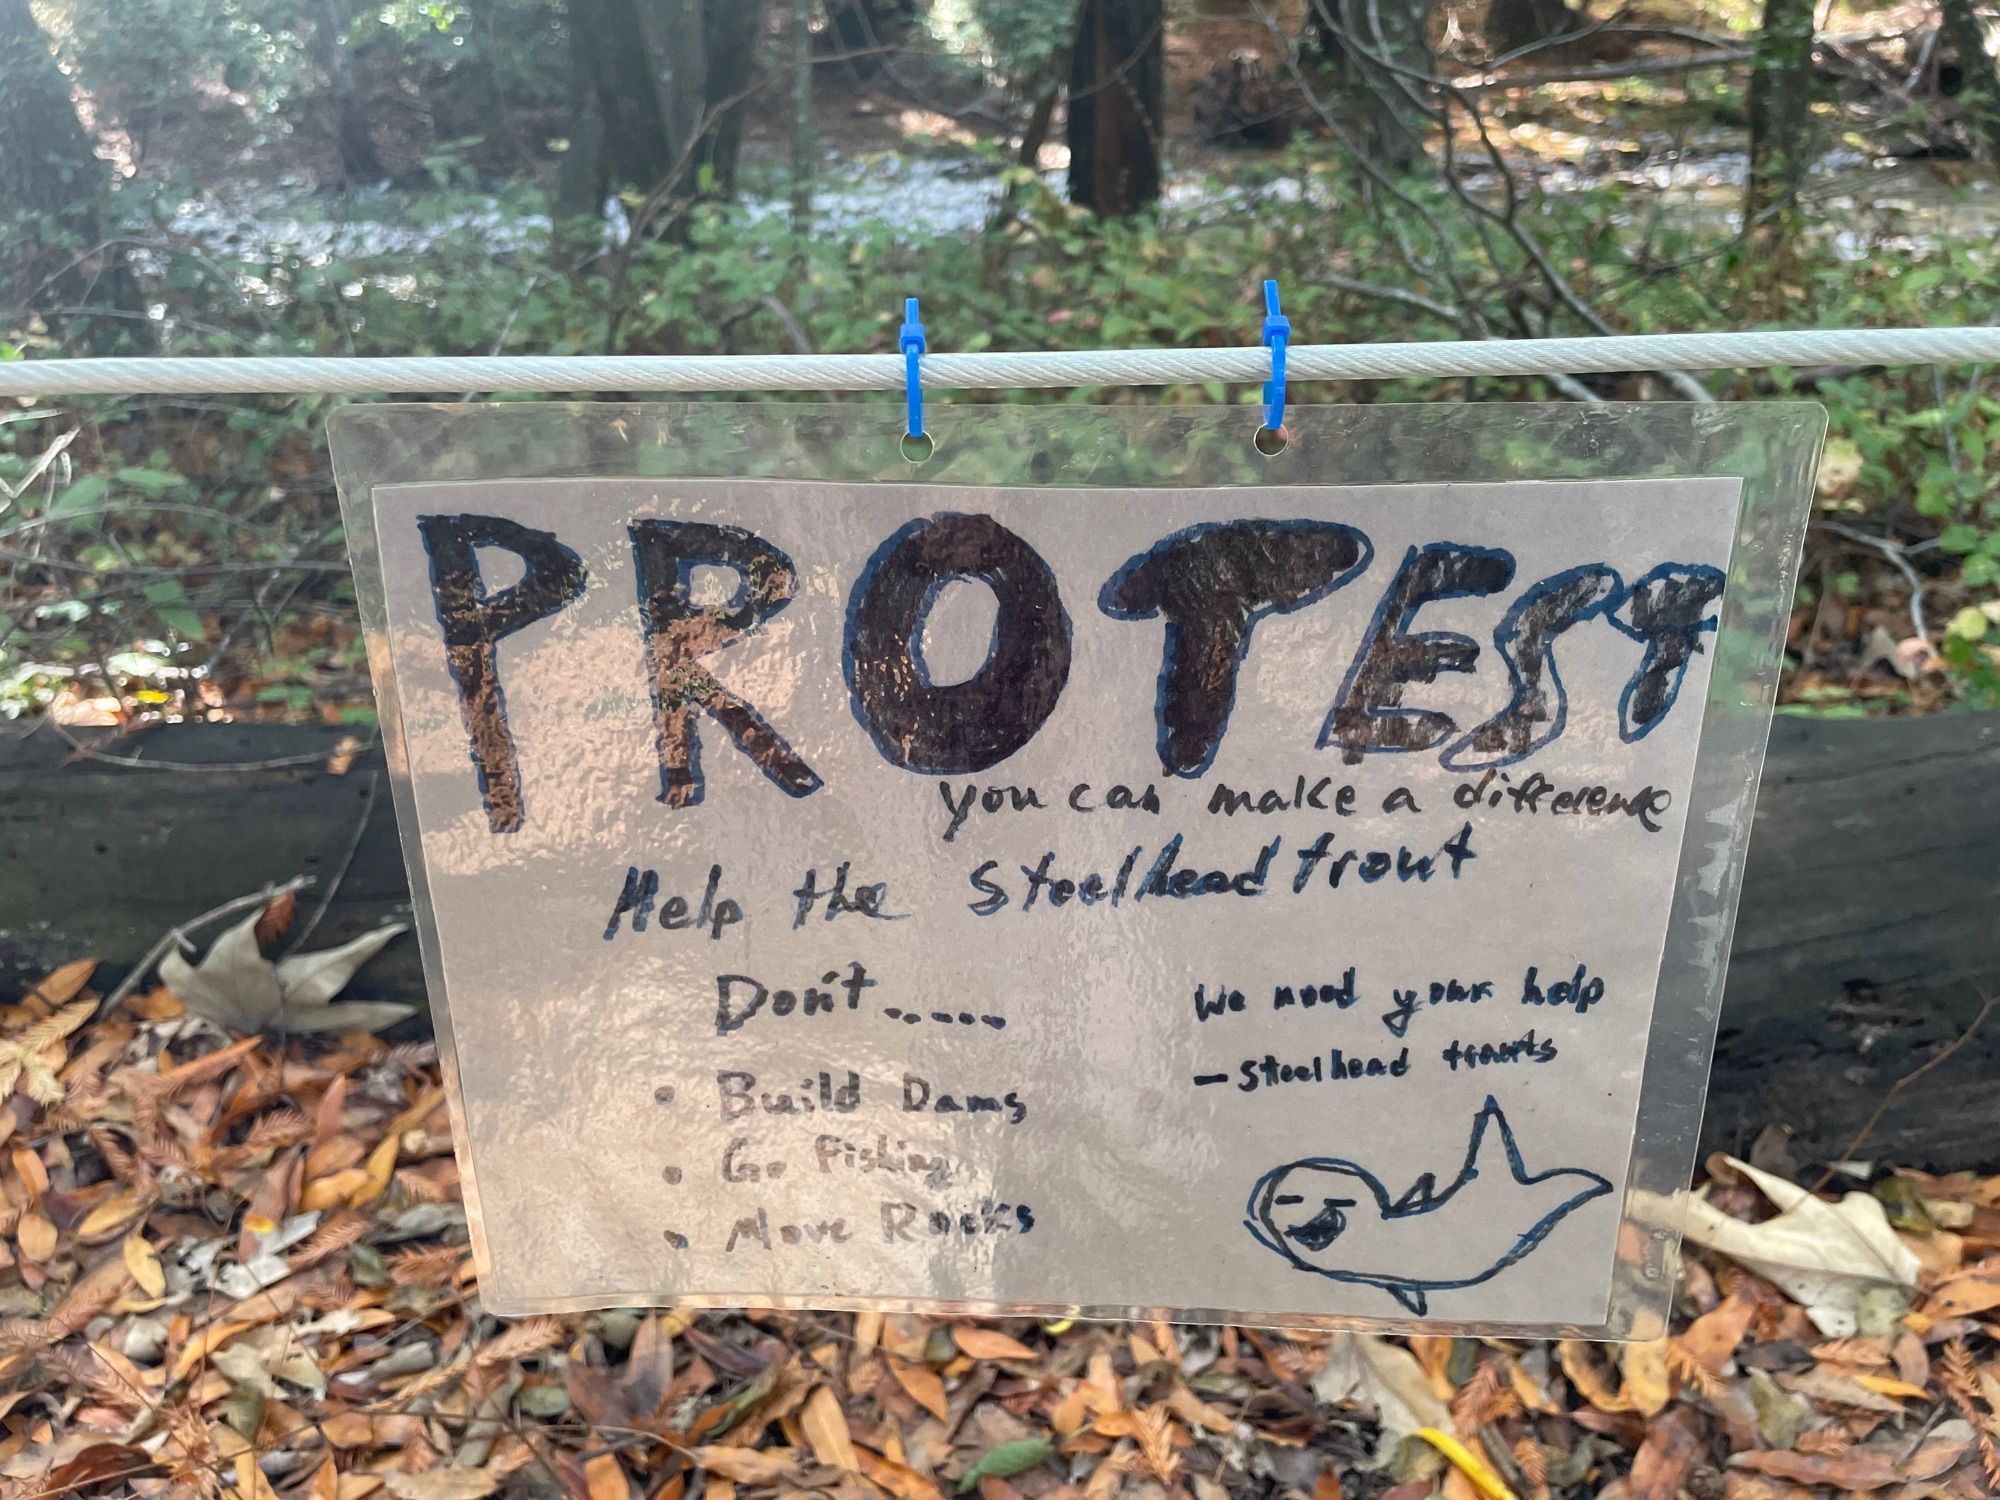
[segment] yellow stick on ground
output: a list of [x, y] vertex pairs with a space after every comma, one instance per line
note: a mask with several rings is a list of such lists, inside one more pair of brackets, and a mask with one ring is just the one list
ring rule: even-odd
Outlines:
[[1414, 1435], [1431, 1444], [1457, 1468], [1490, 1500], [1519, 1500], [1514, 1492], [1461, 1441], [1435, 1428], [1425, 1427], [1417, 1429]]

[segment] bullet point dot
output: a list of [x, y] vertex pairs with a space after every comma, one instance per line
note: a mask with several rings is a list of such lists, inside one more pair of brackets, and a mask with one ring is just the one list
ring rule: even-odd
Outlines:
[[686, 1235], [672, 1230], [667, 1230], [662, 1233], [670, 1247], [678, 1250], [687, 1248], [688, 1242]]
[[677, 1166], [669, 1166], [664, 1169], [664, 1180], [671, 1185], [678, 1185], [682, 1180], [682, 1169]]
[[654, 1097], [657, 1102], [664, 1105], [670, 1105], [675, 1101], [676, 1091], [673, 1085], [663, 1085], [655, 1089]]

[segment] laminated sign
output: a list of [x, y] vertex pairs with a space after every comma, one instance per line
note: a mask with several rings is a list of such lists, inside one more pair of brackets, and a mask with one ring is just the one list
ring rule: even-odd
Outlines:
[[359, 411], [336, 430], [454, 1105], [485, 1303], [498, 1312], [654, 1302], [1172, 1314], [1230, 1321], [1657, 1331], [1699, 1104], [1817, 418], [1796, 406], [1745, 417], [1464, 407], [1294, 413], [1293, 447], [1275, 463], [1250, 456], [1242, 415], [967, 412], [939, 424], [939, 459], [908, 466], [875, 431], [864, 481], [853, 444], [799, 438], [845, 418], [648, 407]]

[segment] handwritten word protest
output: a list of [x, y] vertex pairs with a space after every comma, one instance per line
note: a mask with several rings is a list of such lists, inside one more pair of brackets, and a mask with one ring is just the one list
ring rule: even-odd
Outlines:
[[1593, 1325], [1607, 1314], [1642, 1071], [1729, 575], [1740, 488], [1735, 480], [1057, 490], [753, 481], [575, 479], [377, 486], [374, 499], [399, 741], [453, 1046], [488, 1304], [507, 1312], [653, 1298], [1078, 1308], [1178, 1307], [1261, 1320], [1306, 1316]]
[[[1434, 540], [1411, 545], [1387, 577], [1315, 739], [1351, 766], [1376, 753], [1437, 751], [1441, 765], [1460, 771], [1516, 764], [1563, 735], [1569, 707], [1554, 656], [1557, 640], [1586, 621], [1602, 621], [1644, 647], [1617, 694], [1620, 737], [1641, 740], [1670, 712], [1724, 587], [1720, 569], [1702, 562], [1662, 560], [1630, 583], [1601, 561], [1570, 566], [1519, 589], [1491, 631], [1491, 658], [1508, 676], [1510, 695], [1492, 716], [1465, 728], [1447, 712], [1404, 704], [1410, 686], [1477, 669], [1483, 648], [1460, 632], [1414, 629], [1420, 611], [1441, 601], [1505, 594], [1517, 582], [1517, 558], [1505, 548]], [[1053, 569], [1034, 547], [989, 514], [940, 512], [905, 523], [878, 546], [849, 588], [842, 634], [842, 668], [854, 716], [885, 761], [919, 775], [961, 775], [988, 770], [1028, 747], [1058, 707], [1069, 680], [1076, 626]], [[1317, 605], [1368, 571], [1376, 546], [1359, 528], [1333, 521], [1249, 519], [1184, 526], [1123, 563], [1095, 592], [1096, 609], [1111, 620], [1164, 622], [1157, 656], [1131, 651], [1132, 671], [1156, 671], [1155, 746], [1163, 774], [1194, 779], [1209, 769], [1222, 743], [1257, 622]], [[700, 664], [758, 631], [793, 603], [800, 575], [791, 555], [743, 526], [641, 517], [627, 523], [652, 691], [661, 801], [682, 808], [702, 801], [700, 719], [707, 717], [777, 787], [794, 798], [821, 792], [827, 783], [759, 705], [725, 688]], [[572, 606], [584, 592], [590, 570], [557, 533], [486, 513], [417, 516], [438, 619], [493, 831], [517, 830], [524, 817], [516, 744], [506, 719], [498, 650], [507, 638]], [[919, 648], [926, 620], [945, 586], [974, 579], [993, 593], [994, 622], [983, 662], [962, 682], [935, 682]], [[703, 568], [734, 574], [735, 595], [722, 605], [695, 601], [693, 579]], [[489, 589], [481, 552], [505, 552], [522, 572], [510, 587]]]

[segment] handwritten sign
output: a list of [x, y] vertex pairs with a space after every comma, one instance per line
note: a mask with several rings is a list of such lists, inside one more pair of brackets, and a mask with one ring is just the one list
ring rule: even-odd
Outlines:
[[1654, 997], [1740, 494], [1737, 479], [1227, 489], [1048, 490], [606, 478], [375, 486], [374, 507], [404, 753], [456, 1069], [488, 1305], [503, 1311], [655, 1300], [941, 1303], [1594, 1325], [1606, 1317]]

